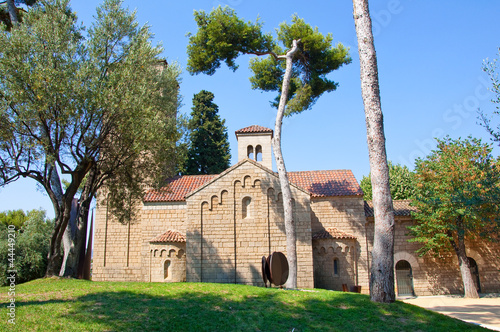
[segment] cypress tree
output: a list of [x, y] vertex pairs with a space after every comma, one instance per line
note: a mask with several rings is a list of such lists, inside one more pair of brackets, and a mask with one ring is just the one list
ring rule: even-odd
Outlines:
[[190, 145], [188, 149], [184, 174], [194, 175], [199, 174], [218, 174], [229, 168], [230, 152], [227, 129], [225, 122], [218, 114], [218, 106], [213, 102], [214, 96], [211, 92], [203, 90], [193, 96], [193, 106], [188, 126], [190, 133]]

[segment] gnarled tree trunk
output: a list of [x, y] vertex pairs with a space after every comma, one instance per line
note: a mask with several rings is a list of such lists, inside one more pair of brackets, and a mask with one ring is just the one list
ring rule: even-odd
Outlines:
[[370, 283], [370, 296], [372, 301], [389, 303], [395, 301], [394, 278], [394, 215], [389, 183], [389, 171], [386, 154], [382, 112], [381, 107], [378, 77], [377, 60], [374, 45], [371, 20], [368, 5], [368, 0], [353, 0], [354, 18], [357, 36], [360, 64], [361, 87], [365, 113], [373, 198], [375, 224]]
[[456, 242], [451, 237], [450, 242], [457, 256], [459, 264], [460, 270], [461, 275], [464, 288], [464, 298], [479, 298], [479, 295], [471, 273], [469, 261], [466, 253], [465, 240], [465, 231], [463, 225], [463, 221], [460, 216], [457, 221], [457, 235]]

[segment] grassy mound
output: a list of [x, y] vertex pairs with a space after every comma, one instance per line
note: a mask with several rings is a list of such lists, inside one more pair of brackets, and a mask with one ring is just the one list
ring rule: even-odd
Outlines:
[[10, 300], [7, 287], [2, 288], [0, 294], [0, 330], [23, 331], [306, 331], [458, 331], [488, 330], [402, 302], [391, 304], [378, 304], [371, 302], [367, 295], [320, 290], [294, 291], [228, 284], [192, 283], [173, 283], [92, 282], [80, 280], [56, 279], [40, 279], [16, 286], [15, 305], [15, 326], [8, 323], [8, 304]]

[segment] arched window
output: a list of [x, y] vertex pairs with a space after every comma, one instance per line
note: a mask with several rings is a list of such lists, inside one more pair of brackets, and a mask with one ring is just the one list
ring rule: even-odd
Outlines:
[[262, 147], [259, 145], [257, 145], [255, 149], [256, 161], [261, 162], [262, 160]]
[[165, 260], [164, 265], [164, 279], [167, 279], [169, 275], [169, 272], [170, 262], [171, 264], [170, 260]]
[[254, 160], [254, 150], [252, 145], [249, 145], [247, 148], [247, 157], [252, 160]]
[[251, 204], [251, 198], [249, 197], [245, 197], [242, 201], [242, 218], [244, 219], [250, 217], [251, 213], [251, 208], [250, 210]]
[[334, 258], [333, 263], [333, 272], [334, 276], [339, 276], [339, 262], [338, 258]]

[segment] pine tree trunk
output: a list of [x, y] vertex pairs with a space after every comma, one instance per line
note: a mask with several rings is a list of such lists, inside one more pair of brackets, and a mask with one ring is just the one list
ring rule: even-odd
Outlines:
[[357, 35], [360, 64], [361, 87], [364, 106], [367, 131], [367, 138], [372, 186], [375, 225], [370, 282], [370, 296], [372, 301], [377, 302], [389, 303], [395, 301], [394, 278], [394, 216], [389, 183], [389, 171], [387, 163], [385, 140], [379, 88], [377, 62], [373, 38], [371, 20], [368, 5], [368, 0], [353, 0], [354, 21]]
[[293, 218], [292, 196], [289, 182], [281, 149], [281, 130], [287, 98], [292, 71], [293, 57], [298, 50], [297, 41], [294, 40], [292, 49], [286, 53], [286, 70], [284, 75], [281, 95], [276, 118], [274, 136], [272, 141], [275, 158], [282, 194], [283, 200], [286, 241], [287, 258], [289, 266], [289, 275], [286, 284], [286, 288], [297, 289], [297, 263], [296, 240], [296, 235], [295, 222]]

